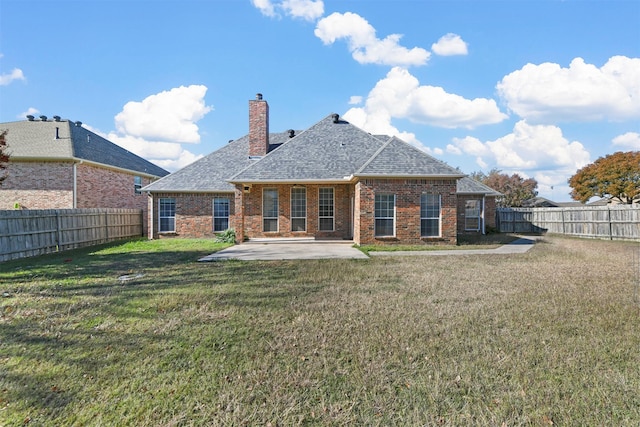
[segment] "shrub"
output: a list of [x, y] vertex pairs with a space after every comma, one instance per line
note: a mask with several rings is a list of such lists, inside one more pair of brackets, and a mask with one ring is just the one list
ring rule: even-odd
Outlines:
[[232, 228], [230, 228], [216, 235], [215, 242], [220, 243], [228, 243], [235, 244], [236, 242], [235, 234], [235, 230]]

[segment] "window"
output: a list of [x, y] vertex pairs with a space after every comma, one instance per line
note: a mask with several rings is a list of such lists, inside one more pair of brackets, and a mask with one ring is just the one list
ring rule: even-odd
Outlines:
[[141, 194], [142, 182], [142, 177], [140, 176], [134, 176], [134, 193], [137, 194]]
[[395, 236], [395, 194], [375, 194], [375, 201], [374, 211], [375, 217], [375, 236], [379, 237], [390, 236]]
[[213, 232], [219, 232], [227, 230], [229, 227], [229, 214], [230, 202], [228, 198], [224, 197], [214, 197], [213, 202]]
[[300, 187], [293, 187], [291, 190], [291, 231], [306, 231], [306, 188]]
[[176, 203], [174, 198], [159, 198], [159, 232], [175, 232], [175, 217]]
[[334, 231], [334, 188], [319, 188], [319, 198], [318, 202], [319, 218], [319, 231]]
[[440, 236], [440, 218], [441, 212], [440, 199], [440, 195], [426, 194], [422, 194], [421, 199], [421, 237], [436, 237]]
[[480, 230], [480, 223], [481, 209], [480, 200], [465, 200], [465, 230], [470, 231], [476, 231]]
[[273, 188], [265, 188], [263, 191], [263, 232], [278, 232], [278, 190]]

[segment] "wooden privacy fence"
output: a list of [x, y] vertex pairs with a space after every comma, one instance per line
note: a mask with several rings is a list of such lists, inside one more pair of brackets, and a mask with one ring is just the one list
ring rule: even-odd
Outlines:
[[593, 206], [558, 208], [499, 208], [496, 212], [498, 229], [502, 232], [545, 232], [592, 238], [602, 238], [614, 240], [640, 240], [640, 205], [613, 205], [611, 206]]
[[51, 209], [49, 210], [10, 210], [0, 211], [0, 261], [4, 261], [99, 244], [115, 240], [133, 237], [142, 235], [142, 210], [130, 209]]

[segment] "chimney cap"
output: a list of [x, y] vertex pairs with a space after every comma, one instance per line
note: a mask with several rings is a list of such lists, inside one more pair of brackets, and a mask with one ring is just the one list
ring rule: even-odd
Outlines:
[[61, 117], [57, 115], [54, 115], [53, 117], [54, 121], [59, 122], [61, 121]]
[[256, 96], [256, 100], [262, 100], [263, 98], [263, 97], [262, 93], [257, 93]]

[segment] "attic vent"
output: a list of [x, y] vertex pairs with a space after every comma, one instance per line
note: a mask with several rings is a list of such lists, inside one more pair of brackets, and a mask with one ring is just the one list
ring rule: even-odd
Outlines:
[[35, 117], [32, 115], [28, 115], [25, 117], [29, 120], [27, 121], [34, 121]]
[[338, 123], [339, 121], [339, 114], [335, 113], [333, 114], [332, 115], [333, 123]]
[[293, 138], [295, 135], [295, 130], [291, 129], [290, 130], [289, 128], [288, 133], [289, 138]]
[[56, 115], [54, 116], [53, 117], [54, 121], [59, 122], [60, 122], [61, 118], [61, 117]]
[[261, 93], [257, 93], [256, 96], [256, 100], [261, 100], [263, 99], [263, 95]]
[[76, 127], [80, 127], [82, 126], [82, 122], [80, 121], [76, 121], [75, 124]]
[[39, 116], [42, 122], [43, 121], [47, 121], [47, 117], [46, 115], [42, 115], [40, 116]]

